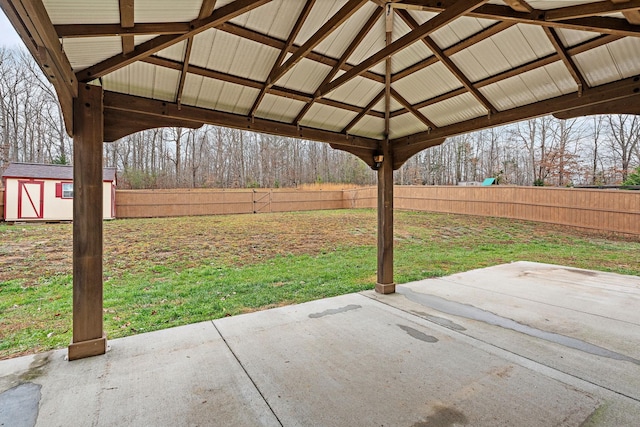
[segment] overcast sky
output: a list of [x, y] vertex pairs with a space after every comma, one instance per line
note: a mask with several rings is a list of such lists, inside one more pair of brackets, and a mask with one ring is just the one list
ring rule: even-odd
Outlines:
[[24, 46], [20, 38], [17, 34], [12, 26], [4, 14], [5, 13], [0, 9], [0, 46], [13, 47], [19, 46], [22, 47]]

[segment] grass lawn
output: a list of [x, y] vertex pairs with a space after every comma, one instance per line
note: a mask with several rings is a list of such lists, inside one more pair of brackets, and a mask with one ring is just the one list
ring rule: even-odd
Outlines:
[[[340, 210], [292, 213], [177, 218], [117, 220], [104, 223], [104, 326], [109, 339], [175, 326], [373, 288], [376, 280], [376, 212], [372, 210]], [[395, 277], [397, 284], [520, 260], [536, 261], [640, 276], [640, 239], [600, 235], [570, 228], [503, 219], [411, 212], [395, 212]], [[70, 224], [2, 225], [0, 229], [0, 359], [67, 346], [71, 340], [72, 276], [72, 229]]]

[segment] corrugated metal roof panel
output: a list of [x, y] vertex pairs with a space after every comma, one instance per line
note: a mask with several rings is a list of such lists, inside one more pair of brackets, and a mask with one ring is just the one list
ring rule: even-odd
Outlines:
[[328, 94], [326, 98], [362, 107], [366, 106], [380, 91], [384, 89], [384, 85], [380, 83], [361, 77], [356, 77]]
[[[308, 17], [299, 32], [295, 40], [295, 44], [301, 45], [314, 35], [318, 29], [340, 9], [348, 0], [322, 0], [320, 1], [316, 1]], [[303, 1], [298, 2], [303, 5]]]
[[161, 57], [180, 62], [184, 61], [185, 52], [187, 43], [186, 39], [185, 41], [175, 44], [167, 48], [160, 51], [155, 55]]
[[559, 37], [565, 47], [569, 47], [577, 45], [589, 40], [590, 40], [599, 36], [598, 33], [557, 28], [555, 30]]
[[341, 131], [357, 114], [357, 113], [336, 108], [324, 105], [318, 103], [314, 103], [300, 123], [303, 126], [325, 129], [332, 131]]
[[534, 96], [538, 101], [577, 91], [577, 85], [561, 60], [543, 67], [538, 68], [511, 78], [502, 82], [508, 83], [510, 79], [520, 79]]
[[[490, 38], [490, 41], [506, 60], [508, 64], [508, 68], [512, 68], [529, 62], [541, 57], [555, 52], [555, 49], [542, 29], [536, 26], [516, 25], [497, 34]], [[498, 71], [492, 70], [487, 70], [495, 74], [503, 70]]]
[[397, 138], [428, 130], [427, 126], [425, 125], [411, 113], [407, 113], [394, 117], [390, 119], [390, 138]]
[[461, 87], [461, 83], [442, 63], [438, 62], [428, 67], [410, 75], [393, 83], [393, 88], [397, 90], [401, 95], [411, 103], [414, 104]]
[[81, 70], [101, 61], [109, 58], [122, 52], [121, 37], [97, 37], [95, 38], [76, 38], [64, 40], [63, 47], [70, 61], [72, 67], [74, 71]]
[[355, 12], [349, 19], [333, 32], [314, 49], [315, 51], [334, 58], [339, 58], [349, 45], [351, 41], [358, 33], [362, 27], [362, 23], [367, 21], [373, 12], [378, 6], [372, 3], [368, 3]]
[[529, 89], [522, 79], [517, 76], [516, 77], [481, 88], [480, 91], [492, 104], [498, 111], [502, 111], [531, 103], [537, 100], [535, 96]]
[[486, 115], [487, 111], [471, 94], [467, 93], [446, 100], [423, 108], [419, 111], [431, 120], [436, 126], [440, 127]]
[[[391, 65], [392, 74], [404, 69], [433, 55], [432, 51], [421, 41], [417, 41], [401, 51], [392, 56]], [[401, 18], [397, 17], [394, 20], [392, 39], [394, 41], [400, 38], [410, 32], [410, 28]]]
[[316, 89], [323, 81], [326, 76], [330, 71], [331, 67], [306, 59], [302, 59], [290, 70], [278, 80], [278, 84], [288, 88], [301, 91], [307, 93], [313, 93]]
[[521, 24], [517, 24], [515, 27], [522, 33], [527, 44], [538, 58], [541, 58], [545, 56], [556, 52], [553, 46], [546, 35], [543, 29], [538, 26]]
[[[194, 39], [191, 55], [191, 64], [217, 71], [255, 80], [265, 81], [273, 63], [276, 59], [279, 51], [270, 47], [220, 31], [212, 29], [197, 35]], [[243, 55], [237, 55], [240, 51]]]
[[443, 49], [459, 42], [496, 23], [497, 21], [467, 17], [463, 17], [457, 19], [446, 26], [433, 33], [431, 36], [436, 43]]
[[174, 102], [179, 80], [180, 73], [175, 70], [159, 67], [145, 63], [137, 62], [116, 71], [103, 78], [103, 85], [104, 89], [133, 95]]
[[[481, 42], [450, 57], [451, 59], [458, 67], [472, 82], [480, 80], [507, 70], [511, 68], [509, 61], [504, 54], [494, 42], [492, 37]], [[522, 56], [527, 54], [523, 52], [523, 47], [518, 48], [512, 45], [514, 49], [520, 50]]]
[[292, 123], [305, 104], [304, 102], [292, 99], [277, 96], [266, 93], [256, 113], [256, 117], [289, 123]]
[[607, 45], [610, 53], [613, 59], [614, 63], [622, 78], [632, 77], [640, 74], [640, 38], [624, 38], [626, 39], [621, 39]]
[[349, 58], [347, 62], [351, 64], [356, 64], [367, 58], [373, 54], [384, 48], [386, 44], [385, 25], [384, 17], [381, 17], [376, 23], [372, 29], [357, 47]]
[[251, 88], [191, 74], [186, 76], [182, 102], [185, 104], [205, 108], [216, 109], [221, 111], [247, 115], [255, 99], [258, 94], [258, 90]]
[[113, 0], [101, 2], [81, 0], [66, 0], [62, 1], [42, 0], [51, 20], [54, 25], [73, 24], [81, 23], [86, 24], [96, 24], [107, 23], [112, 24], [120, 22], [119, 8], [119, 4], [118, 0]]
[[371, 116], [364, 116], [349, 132], [349, 134], [354, 135], [371, 138], [381, 139], [381, 136], [384, 132], [385, 126], [384, 119], [379, 118]]
[[197, 18], [202, 4], [202, 0], [182, 0], [178, 1], [172, 0], [135, 0], [134, 7], [134, 17], [136, 23], [176, 22], [188, 22]]
[[[384, 96], [381, 100], [376, 103], [372, 109], [374, 111], [384, 113], [385, 109], [385, 103]], [[390, 111], [395, 111], [400, 109], [404, 107], [397, 101], [392, 97], [391, 96], [390, 103]]]
[[573, 57], [576, 64], [589, 86], [598, 86], [621, 78], [621, 74], [615, 65], [615, 61], [610, 51], [609, 47], [605, 45], [577, 55]]
[[556, 8], [565, 7], [596, 2], [597, 0], [535, 0], [531, 0], [527, 2], [533, 9], [547, 10]]
[[[292, 2], [288, 0], [275, 0], [253, 10], [230, 21], [236, 24], [282, 40], [287, 40], [292, 28], [304, 5], [302, 1], [296, 2]], [[218, 8], [222, 5], [218, 2]]]

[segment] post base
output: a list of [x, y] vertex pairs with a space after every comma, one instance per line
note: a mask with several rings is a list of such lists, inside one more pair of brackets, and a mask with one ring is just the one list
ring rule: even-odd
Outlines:
[[107, 345], [107, 340], [106, 335], [103, 331], [103, 336], [100, 338], [70, 344], [68, 348], [68, 360], [70, 361], [104, 354], [106, 353]]
[[388, 284], [384, 284], [376, 283], [375, 290], [375, 292], [383, 294], [388, 294], [395, 293], [395, 288], [396, 284], [394, 283]]

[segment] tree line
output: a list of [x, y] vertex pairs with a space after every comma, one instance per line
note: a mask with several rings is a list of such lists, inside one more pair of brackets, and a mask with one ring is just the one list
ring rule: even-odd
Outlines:
[[[640, 117], [632, 115], [609, 115], [566, 120], [547, 116], [515, 124], [452, 137], [440, 146], [428, 149], [411, 158], [395, 175], [396, 184], [443, 185], [478, 182], [490, 176], [505, 184], [566, 186], [577, 185], [609, 185], [623, 183], [640, 165]], [[376, 183], [376, 175], [359, 159], [348, 153], [331, 149], [327, 144], [206, 125], [199, 129], [171, 128], [154, 129], [130, 135], [112, 143], [104, 143], [104, 166], [117, 167], [120, 188], [220, 187], [225, 188], [271, 187], [293, 187], [307, 183], [328, 182], [368, 185]], [[0, 48], [0, 173], [11, 162], [71, 164], [73, 143], [66, 133], [55, 93], [29, 54], [25, 50]]]

